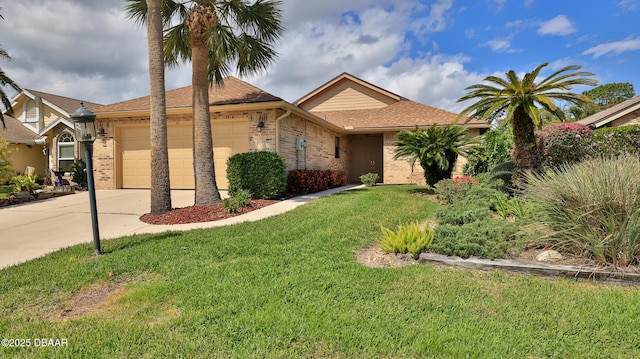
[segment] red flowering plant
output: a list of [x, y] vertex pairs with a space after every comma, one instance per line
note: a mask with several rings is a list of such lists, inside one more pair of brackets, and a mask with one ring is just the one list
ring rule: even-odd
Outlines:
[[576, 163], [582, 161], [587, 154], [588, 140], [592, 134], [591, 130], [588, 126], [576, 123], [561, 123], [544, 126], [538, 136], [539, 147], [543, 156], [543, 165], [554, 168], [564, 163]]
[[287, 180], [287, 191], [292, 193], [303, 194], [313, 193], [344, 185], [345, 185], [347, 180], [345, 171], [331, 170], [293, 170], [289, 172]]
[[444, 203], [451, 204], [458, 199], [464, 197], [468, 190], [472, 188], [480, 185], [480, 182], [468, 176], [457, 176], [452, 179], [445, 179], [441, 180], [434, 185], [435, 193], [439, 201]]

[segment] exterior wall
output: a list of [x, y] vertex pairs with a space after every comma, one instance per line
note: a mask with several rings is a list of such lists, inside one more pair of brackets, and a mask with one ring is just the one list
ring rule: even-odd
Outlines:
[[372, 109], [385, 107], [397, 101], [378, 92], [349, 80], [342, 80], [301, 105], [306, 111], [329, 111], [342, 110], [365, 109]]
[[[291, 116], [280, 121], [279, 142], [279, 154], [284, 157], [287, 166], [287, 170], [302, 169], [319, 170], [325, 170], [329, 169], [346, 171], [349, 159], [348, 150], [348, 138], [333, 131], [295, 115]], [[296, 139], [299, 138], [307, 141], [307, 147], [300, 150], [296, 150]], [[339, 154], [339, 158], [335, 158], [335, 140], [338, 136], [340, 143]]]
[[[95, 172], [94, 177], [96, 189], [114, 189], [122, 187], [119, 165], [121, 161], [120, 154], [121, 150], [115, 139], [120, 128], [135, 126], [148, 126], [150, 120], [146, 117], [130, 117], [115, 119], [103, 118], [97, 119], [97, 128], [105, 129], [105, 134], [95, 141], [93, 155]], [[241, 111], [231, 112], [217, 112], [211, 113], [211, 120], [214, 127], [216, 121], [220, 121], [232, 119], [248, 119], [247, 123], [249, 136], [248, 140], [250, 151], [275, 151], [275, 136], [276, 130], [275, 121], [278, 114], [273, 110], [245, 112]], [[169, 115], [166, 122], [169, 127], [191, 123], [191, 115]], [[259, 131], [257, 125], [262, 120], [265, 126]]]
[[[408, 160], [393, 160], [395, 147], [393, 144], [396, 140], [396, 136], [398, 132], [388, 132], [384, 134], [383, 145], [384, 175], [384, 184], [401, 184], [414, 183], [420, 185], [426, 185], [424, 177], [424, 171], [417, 161], [412, 171]], [[464, 164], [468, 162], [465, 157], [459, 156], [454, 168], [452, 175], [454, 177], [463, 175]], [[476, 137], [480, 135], [480, 129], [468, 129], [468, 138]]]
[[22, 144], [12, 144], [10, 157], [12, 164], [15, 173], [24, 173], [27, 166], [35, 167], [35, 172], [38, 176], [38, 178], [42, 178], [45, 176], [47, 168], [47, 157], [43, 154], [41, 145], [33, 145], [29, 146]]
[[640, 123], [640, 110], [635, 110], [637, 111], [632, 112], [617, 119], [611, 122], [608, 126], [612, 127], [616, 127], [628, 125], [639, 125]]

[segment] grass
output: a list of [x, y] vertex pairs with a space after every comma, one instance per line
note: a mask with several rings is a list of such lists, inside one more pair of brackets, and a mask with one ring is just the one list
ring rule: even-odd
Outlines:
[[[588, 283], [428, 266], [414, 266], [392, 269], [371, 269], [355, 262], [355, 253], [380, 237], [380, 225], [390, 227], [431, 217], [437, 205], [411, 193], [417, 188], [381, 186], [346, 192], [315, 201], [283, 215], [257, 222], [212, 229], [129, 237], [103, 242], [104, 256], [91, 257], [91, 245], [76, 246], [34, 261], [0, 271], [0, 336], [4, 338], [67, 338], [67, 348], [0, 348], [0, 357], [71, 358], [75, 357], [144, 358], [387, 358], [532, 357], [628, 358], [640, 356], [640, 345], [637, 339], [640, 323], [634, 319], [640, 311], [639, 290]], [[110, 296], [93, 306], [86, 303], [101, 290], [109, 289]], [[84, 302], [87, 315], [74, 315], [80, 308], [79, 302]]]

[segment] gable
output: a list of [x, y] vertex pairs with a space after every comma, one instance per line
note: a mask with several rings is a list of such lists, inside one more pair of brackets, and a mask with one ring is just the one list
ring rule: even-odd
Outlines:
[[385, 107], [398, 101], [397, 100], [370, 88], [347, 79], [343, 79], [301, 104], [300, 107], [308, 111], [313, 112], [353, 110], [378, 109]]

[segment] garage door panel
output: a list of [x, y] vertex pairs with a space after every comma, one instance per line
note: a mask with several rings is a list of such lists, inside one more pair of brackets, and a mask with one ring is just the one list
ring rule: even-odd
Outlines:
[[[120, 140], [122, 155], [122, 188], [149, 188], [151, 172], [150, 165], [150, 152], [149, 129], [144, 127], [123, 127], [120, 132]], [[224, 189], [228, 188], [228, 183], [226, 177], [226, 162], [229, 156], [238, 153], [249, 151], [248, 130], [248, 124], [247, 119], [242, 120], [220, 121], [212, 121], [212, 129], [214, 149], [214, 160], [216, 180], [219, 188]], [[171, 187], [175, 189], [193, 189], [195, 185], [193, 171], [192, 131], [191, 126], [168, 126], [169, 163]]]

